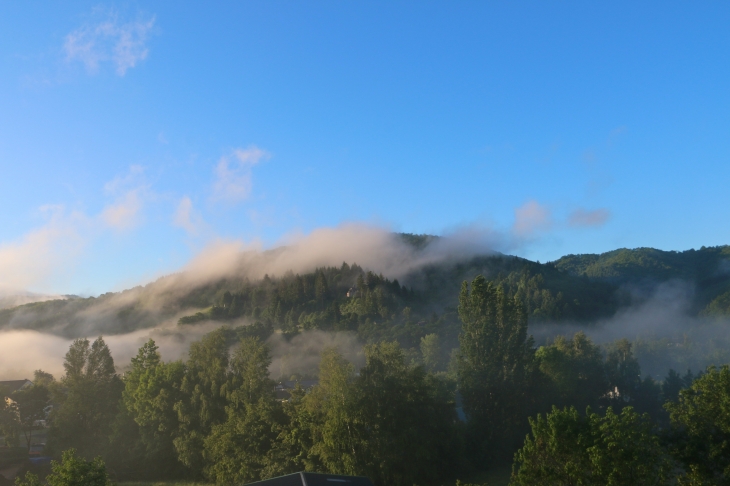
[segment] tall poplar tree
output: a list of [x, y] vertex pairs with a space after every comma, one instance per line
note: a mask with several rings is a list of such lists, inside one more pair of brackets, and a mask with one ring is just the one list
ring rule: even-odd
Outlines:
[[463, 324], [459, 338], [460, 346], [458, 357], [458, 381], [464, 409], [468, 420], [469, 446], [477, 461], [487, 456], [510, 454], [517, 447], [527, 425], [528, 386], [534, 359], [532, 340], [527, 338], [527, 318], [521, 302], [506, 295], [501, 287], [495, 286], [479, 275], [469, 284], [464, 282], [460, 291], [458, 312]]

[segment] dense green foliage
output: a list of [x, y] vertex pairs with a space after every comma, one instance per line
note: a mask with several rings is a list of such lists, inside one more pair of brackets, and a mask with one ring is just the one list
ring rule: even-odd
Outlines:
[[483, 277], [479, 276], [469, 286], [464, 282], [459, 298], [459, 314], [464, 324], [460, 336], [460, 349], [458, 355], [458, 373], [459, 387], [463, 400], [463, 407], [469, 422], [470, 447], [479, 457], [495, 451], [494, 445], [498, 444], [497, 451], [511, 450], [514, 439], [521, 436], [521, 423], [527, 415], [528, 392], [534, 353], [531, 343], [527, 338], [527, 320], [520, 300], [506, 296], [502, 289], [487, 282]]
[[[49, 486], [111, 486], [112, 483], [107, 473], [104, 461], [99, 457], [89, 461], [77, 456], [75, 449], [70, 449], [63, 452], [61, 461], [52, 461], [51, 466], [51, 473], [45, 477], [45, 483]], [[41, 486], [38, 476], [29, 472], [22, 478], [17, 478], [15, 482], [16, 486]]]
[[33, 432], [39, 428], [35, 423], [46, 418], [45, 408], [49, 405], [50, 398], [47, 386], [39, 385], [19, 390], [12, 394], [12, 398], [17, 414], [17, 423], [25, 439], [24, 444], [29, 452], [33, 439]]
[[50, 402], [50, 386], [54, 377], [40, 370], [36, 370], [33, 386], [19, 389], [11, 393], [6, 389], [0, 388], [0, 431], [4, 437], [5, 446], [18, 446], [22, 443], [25, 454], [29, 452], [32, 444], [35, 432], [42, 428], [40, 424], [46, 417], [46, 412]]
[[618, 304], [615, 286], [601, 282], [585, 282], [555, 268], [515, 257], [491, 255], [422, 266], [402, 277], [401, 282], [369, 271], [357, 265], [344, 263], [338, 267], [324, 267], [302, 274], [288, 273], [250, 281], [245, 275], [194, 285], [176, 284], [178, 276], [165, 277], [144, 287], [139, 287], [116, 294], [110, 293], [97, 297], [38, 302], [0, 311], [0, 328], [7, 328], [22, 320], [24, 327], [74, 337], [82, 336], [92, 326], [100, 333], [115, 334], [154, 326], [181, 313], [188, 313], [178, 320], [183, 326], [211, 320], [226, 321], [240, 319], [263, 322], [287, 333], [311, 329], [356, 331], [365, 341], [396, 340], [409, 347], [417, 344], [424, 330], [438, 333], [455, 345], [459, 324], [453, 303], [461, 282], [482, 274], [495, 284], [502, 286], [510, 297], [517, 296], [525, 303], [528, 316], [536, 321], [568, 319], [584, 321], [612, 315]]
[[101, 337], [91, 343], [86, 339], [78, 339], [73, 342], [65, 358], [64, 366], [66, 373], [58, 385], [54, 387], [54, 406], [49, 445], [52, 449], [60, 451], [75, 448], [82, 456], [94, 456], [107, 450], [114, 420], [117, 414], [119, 398], [124, 385], [116, 373], [113, 360], [109, 349]]
[[709, 316], [725, 316], [730, 315], [730, 290], [719, 295], [712, 299], [703, 311], [703, 314]]
[[[147, 342], [120, 376], [104, 340], [75, 339], [65, 358], [65, 375], [58, 381], [39, 371], [34, 386], [0, 404], [0, 424], [7, 440], [30, 443], [36, 418], [50, 402], [48, 451], [57, 457], [72, 448], [87, 460], [100, 455], [115, 477], [134, 480], [205, 479], [221, 484], [238, 484], [300, 470], [367, 475], [378, 485], [438, 485], [509, 461], [517, 451], [513, 482], [525, 484], [727, 484], [730, 387], [728, 368], [712, 369], [696, 378], [688, 369], [701, 369], [701, 362], [730, 363], [729, 344], [723, 338], [701, 341], [702, 333], [716, 335], [710, 325], [686, 332], [681, 342], [665, 339], [620, 340], [598, 346], [584, 332], [544, 339], [538, 347], [528, 334], [528, 324], [566, 320], [580, 324], [612, 315], [623, 301], [622, 285], [637, 284], [649, 274], [654, 283], [680, 275], [698, 282], [697, 313], [720, 314], [725, 276], [719, 271], [726, 252], [724, 247], [670, 255], [658, 251], [626, 250], [599, 256], [571, 256], [546, 265], [499, 255], [422, 267], [398, 282], [350, 264], [258, 280], [230, 279], [192, 288], [163, 311], [175, 316], [190, 308], [178, 325], [182, 331], [211, 320], [222, 326], [191, 345], [186, 360], [164, 362], [154, 341]], [[347, 332], [358, 337], [364, 348], [364, 366], [356, 366], [334, 347], [323, 351], [317, 371], [292, 368], [286, 376], [270, 376], [272, 357], [267, 343], [290, 342], [315, 331]], [[291, 373], [318, 379], [315, 384], [290, 390], [287, 396], [275, 391], [276, 379], [287, 379]], [[46, 304], [72, 320], [70, 307], [88, 305], [81, 300]], [[115, 314], [116, 321], [143, 316], [144, 304], [133, 304], [128, 313]], [[428, 239], [404, 236], [415, 247], [426, 247]], [[666, 369], [669, 361], [683, 373]]]
[[429, 484], [456, 471], [459, 447], [452, 387], [420, 366], [409, 364], [402, 348], [395, 341], [366, 346], [366, 364], [357, 375], [347, 361], [333, 349], [325, 351], [320, 368], [320, 383], [307, 393], [300, 389], [287, 401], [276, 400], [268, 369], [271, 362], [268, 348], [256, 337], [244, 336], [231, 348], [232, 329], [222, 327], [192, 345], [187, 361], [163, 363], [153, 340], [142, 346], [122, 379], [109, 370], [111, 356], [101, 337], [92, 344], [85, 340], [75, 340], [65, 358], [66, 376], [52, 386], [57, 406], [51, 414], [50, 451], [56, 454], [79, 447], [79, 457], [91, 458], [100, 453], [120, 478], [209, 478], [220, 484], [238, 484], [303, 469], [370, 475], [378, 485]]
[[545, 416], [538, 415], [536, 419], [530, 419], [532, 430], [523, 447], [515, 456], [515, 470], [512, 483], [516, 485], [627, 485], [657, 485], [668, 484], [674, 468], [671, 458], [661, 446], [659, 438], [653, 433], [649, 416], [640, 416], [630, 407], [624, 408], [620, 414], [615, 414], [610, 407], [603, 416], [588, 411], [586, 415], [580, 415], [574, 407], [561, 409], [556, 408]]
[[571, 405], [583, 410], [588, 406], [597, 406], [599, 398], [609, 389], [608, 380], [606, 374], [603, 353], [599, 346], [593, 344], [585, 334], [579, 332], [571, 340], [559, 335], [552, 345], [539, 347], [535, 355], [540, 373], [545, 377], [544, 384], [545, 394], [552, 405], [560, 407]]
[[[10, 328], [22, 321], [23, 327], [61, 334], [72, 338], [83, 336], [91, 326], [98, 333], [114, 334], [156, 326], [162, 321], [175, 318], [184, 326], [212, 320], [258, 322], [289, 334], [313, 329], [354, 331], [365, 341], [397, 340], [407, 348], [418, 347], [421, 337], [435, 332], [449, 349], [456, 347], [460, 324], [453, 299], [463, 282], [481, 274], [494, 285], [502, 287], [507, 296], [520, 298], [530, 323], [567, 321], [588, 323], [614, 315], [619, 308], [648, 298], [662, 282], [679, 281], [687, 283], [689, 314], [720, 317], [730, 312], [730, 247], [714, 247], [681, 252], [672, 252], [643, 248], [633, 250], [621, 249], [599, 255], [569, 255], [545, 264], [498, 254], [465, 258], [455, 258], [417, 267], [397, 280], [371, 272], [353, 263], [319, 268], [300, 274], [287, 273], [249, 280], [243, 267], [239, 275], [191, 284], [181, 275], [171, 275], [145, 286], [91, 298], [78, 298], [34, 303], [0, 311], [0, 328]], [[426, 235], [399, 235], [418, 255], [440, 239]]]
[[593, 278], [616, 279], [627, 281], [634, 279], [653, 279], [658, 281], [679, 278], [689, 280], [701, 280], [717, 274], [722, 262], [730, 257], [730, 247], [726, 246], [704, 248], [700, 250], [689, 250], [682, 252], [657, 250], [652, 248], [620, 249], [601, 254], [567, 255], [554, 262], [557, 267], [575, 275], [585, 275]]
[[667, 403], [666, 407], [670, 413], [674, 433], [672, 447], [676, 455], [694, 475], [711, 484], [730, 484], [730, 370], [726, 365], [719, 369], [711, 368], [703, 375], [693, 382], [689, 388], [681, 391], [677, 401]]
[[[629, 341], [621, 340], [602, 350], [581, 333], [534, 349], [527, 335], [523, 304], [480, 277], [461, 292], [459, 310], [463, 321], [459, 349], [452, 361], [453, 372], [446, 372], [437, 334], [424, 336], [419, 357], [411, 355], [395, 341], [366, 345], [366, 363], [359, 371], [334, 348], [325, 349], [321, 359], [317, 384], [308, 390], [298, 387], [287, 400], [277, 400], [269, 373], [271, 358], [267, 347], [256, 334], [270, 332], [265, 327], [219, 328], [191, 346], [187, 361], [163, 362], [153, 340], [143, 345], [122, 378], [115, 373], [110, 353], [103, 340], [75, 340], [65, 358], [66, 375], [58, 382], [40, 371], [34, 387], [50, 389], [54, 408], [50, 416], [49, 449], [54, 455], [79, 446], [79, 458], [89, 459], [101, 455], [116, 477], [128, 479], [208, 479], [220, 484], [238, 484], [300, 470], [367, 475], [378, 485], [442, 484], [449, 478], [502, 463], [518, 448], [519, 436], [532, 426], [532, 433], [516, 456], [515, 484], [666, 484], [681, 479], [686, 484], [701, 484], [727, 476], [727, 405], [730, 401], [730, 371], [712, 369], [697, 380], [671, 371], [662, 384], [638, 377], [640, 370]], [[671, 414], [672, 432], [657, 436], [655, 427], [670, 428], [661, 406], [663, 402]], [[588, 404], [599, 412], [582, 415], [573, 407]], [[466, 414], [466, 424], [456, 419], [459, 400]]]
[[686, 281], [697, 288], [692, 308], [697, 312], [715, 315], [728, 315], [728, 295], [730, 295], [730, 246], [703, 247], [699, 250], [689, 250], [682, 252], [657, 250], [652, 248], [620, 249], [601, 254], [571, 255], [565, 256], [552, 263], [559, 269], [575, 276], [584, 276], [592, 280], [624, 285], [645, 286], [672, 280]]
[[[208, 479], [220, 484], [239, 484], [300, 470], [367, 475], [378, 485], [440, 484], [461, 474], [502, 464], [517, 450], [514, 479], [517, 484], [667, 484], [675, 479], [704, 481], [726, 475], [725, 405], [730, 391], [727, 369], [710, 371], [697, 379], [671, 371], [662, 384], [642, 377], [631, 343], [623, 339], [601, 348], [582, 333], [559, 338], [536, 349], [527, 333], [527, 311], [520, 297], [480, 276], [462, 286], [458, 309], [461, 324], [458, 350], [447, 360], [441, 337], [435, 333], [422, 335], [415, 352], [392, 340], [365, 345], [365, 365], [358, 370], [333, 347], [322, 352], [317, 383], [309, 389], [296, 388], [285, 401], [277, 397], [270, 374], [271, 354], [263, 340], [275, 331], [265, 322], [239, 327], [222, 327], [192, 344], [186, 361], [163, 362], [153, 340], [143, 345], [123, 376], [118, 376], [105, 341], [74, 340], [65, 358], [66, 373], [58, 383], [39, 370], [34, 388], [50, 390], [54, 407], [50, 416], [49, 449], [56, 456], [73, 447], [87, 460], [100, 454], [117, 477], [131, 479]], [[575, 407], [597, 410], [581, 415]], [[520, 450], [520, 443], [532, 426], [532, 432]], [[465, 421], [456, 419], [461, 409]]]

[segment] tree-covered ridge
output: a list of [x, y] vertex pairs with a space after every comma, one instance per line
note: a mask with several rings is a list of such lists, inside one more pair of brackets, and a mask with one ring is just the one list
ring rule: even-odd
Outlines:
[[323, 267], [306, 274], [289, 273], [281, 277], [265, 277], [258, 281], [243, 280], [222, 282], [199, 293], [197, 300], [207, 304], [205, 309], [178, 319], [181, 325], [191, 325], [208, 320], [227, 321], [244, 318], [261, 323], [289, 335], [315, 329], [327, 331], [354, 331], [366, 342], [397, 340], [408, 348], [417, 347], [420, 339], [430, 333], [437, 333], [447, 346], [456, 347], [459, 324], [453, 296], [459, 293], [458, 282], [471, 279], [480, 274], [487, 275], [491, 284], [502, 289], [509, 298], [517, 298], [525, 304], [526, 315], [532, 322], [566, 319], [585, 321], [611, 315], [617, 307], [614, 285], [601, 282], [588, 282], [560, 271], [553, 267], [514, 257], [500, 256], [485, 256], [446, 265], [432, 265], [424, 267], [404, 277], [407, 286], [362, 268], [344, 263], [339, 267]]
[[[502, 287], [509, 297], [519, 297], [524, 304], [530, 323], [567, 321], [588, 323], [614, 315], [620, 307], [634, 303], [633, 289], [640, 287], [647, 296], [662, 282], [679, 279], [692, 289], [689, 305], [691, 314], [713, 316], [730, 314], [730, 246], [678, 252], [663, 251], [647, 248], [633, 250], [621, 249], [599, 255], [570, 255], [546, 264], [496, 253], [472, 257], [453, 257], [417, 267], [397, 278], [373, 272], [352, 262], [295, 274], [291, 272], [259, 278], [251, 277], [245, 268], [234, 269], [224, 277], [197, 282], [185, 281], [185, 274], [170, 275], [144, 286], [94, 297], [38, 302], [0, 310], [0, 329], [19, 328], [50, 332], [73, 338], [86, 335], [91, 330], [109, 335], [154, 327], [171, 320], [186, 324], [212, 320], [245, 319], [254, 322], [259, 321], [287, 333], [311, 329], [356, 331], [366, 341], [395, 339], [412, 348], [425, 333], [436, 332], [455, 344], [457, 324], [455, 300], [461, 282], [482, 274], [489, 282]], [[441, 238], [427, 235], [402, 234], [398, 236], [419, 254]]]
[[518, 257], [502, 255], [479, 256], [445, 265], [430, 265], [420, 269], [410, 276], [422, 288], [425, 295], [433, 302], [442, 302], [459, 293], [461, 283], [482, 274], [490, 282], [504, 287], [510, 297], [518, 296], [525, 305], [528, 317], [534, 320], [555, 320], [566, 319], [583, 321], [611, 315], [617, 309], [616, 286], [609, 283], [590, 281], [571, 275], [552, 264], [543, 264]]
[[397, 233], [398, 237], [403, 241], [413, 247], [414, 249], [419, 250], [425, 249], [431, 243], [440, 239], [440, 237], [433, 235], [423, 234], [401, 233]]
[[304, 329], [314, 328], [347, 329], [347, 325], [338, 326], [341, 315], [340, 307], [344, 306], [345, 313], [387, 319], [404, 306], [412, 296], [412, 292], [400, 285], [397, 279], [391, 280], [363, 269], [355, 264], [351, 266], [344, 262], [341, 267], [328, 267], [318, 268], [314, 272], [296, 275], [290, 272], [279, 278], [266, 276], [262, 279], [254, 282], [244, 279], [219, 288], [207, 299], [213, 305], [204, 313], [180, 319], [182, 325], [205, 319], [219, 319], [249, 317], [255, 320], [269, 320], [293, 330], [300, 321]]
[[702, 281], [718, 276], [730, 269], [724, 262], [730, 261], [730, 246], [718, 246], [716, 247], [703, 247], [699, 250], [692, 249], [680, 252], [674, 251], [666, 251], [650, 248], [627, 249], [623, 248], [600, 254], [573, 254], [564, 256], [553, 262], [556, 267], [572, 275], [624, 282], [640, 279], [651, 279], [657, 281], [676, 279]]
[[32, 329], [41, 331], [54, 332], [71, 337], [75, 337], [83, 334], [90, 320], [89, 314], [93, 313], [94, 328], [98, 332], [109, 334], [115, 334], [129, 332], [141, 328], [153, 327], [160, 322], [161, 312], [150, 312], [143, 307], [143, 302], [136, 300], [127, 305], [118, 307], [110, 305], [112, 298], [120, 294], [108, 293], [98, 297], [78, 298], [37, 302], [0, 310], [0, 327], [5, 329], [14, 328]]
[[553, 262], [555, 267], [574, 276], [585, 276], [590, 279], [622, 285], [652, 285], [673, 280], [681, 280], [694, 286], [695, 292], [692, 310], [698, 313], [714, 315], [727, 315], [730, 310], [730, 245], [711, 247], [703, 247], [699, 250], [690, 249], [682, 252], [657, 250], [652, 248], [620, 249], [601, 254], [567, 255]]
[[725, 316], [730, 315], [730, 290], [719, 295], [710, 301], [707, 306], [703, 309], [702, 314], [709, 316]]
[[74, 338], [85, 335], [91, 330], [109, 335], [129, 332], [137, 329], [154, 327], [171, 318], [187, 325], [209, 320], [224, 321], [238, 319], [264, 323], [289, 334], [310, 329], [357, 331], [364, 340], [397, 339], [411, 348], [427, 332], [437, 332], [455, 343], [458, 324], [455, 311], [455, 299], [461, 282], [482, 274], [492, 283], [503, 287], [510, 297], [517, 296], [524, 302], [531, 322], [566, 319], [586, 321], [611, 315], [617, 308], [616, 287], [609, 283], [588, 281], [565, 273], [552, 266], [510, 256], [489, 255], [422, 266], [398, 279], [375, 273], [354, 263], [347, 263], [334, 267], [322, 267], [300, 274], [288, 273], [251, 280], [245, 272], [192, 286], [175, 288], [175, 274], [144, 286], [94, 297], [38, 302], [0, 311], [0, 328], [22, 328], [54, 333]]

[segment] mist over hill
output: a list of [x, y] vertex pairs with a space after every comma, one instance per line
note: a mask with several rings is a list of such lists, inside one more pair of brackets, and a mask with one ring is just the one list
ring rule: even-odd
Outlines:
[[701, 368], [713, 355], [717, 360], [726, 355], [724, 318], [730, 311], [730, 246], [676, 252], [651, 249], [621, 249], [602, 254], [568, 255], [553, 262], [541, 263], [490, 251], [486, 245], [463, 238], [448, 238], [425, 235], [397, 234], [357, 226], [343, 231], [324, 231], [287, 246], [265, 251], [223, 242], [207, 250], [178, 273], [163, 277], [146, 285], [89, 298], [74, 297], [30, 303], [0, 310], [0, 332], [34, 332], [62, 339], [64, 343], [74, 338], [104, 335], [121, 354], [120, 363], [149, 337], [154, 337], [169, 360], [183, 356], [189, 342], [216, 327], [259, 326], [263, 337], [291, 342], [295, 337], [319, 333], [346, 333], [360, 343], [397, 340], [406, 348], [417, 348], [422, 337], [436, 333], [443, 341], [443, 360], [457, 344], [461, 325], [456, 310], [460, 285], [481, 274], [524, 304], [537, 345], [549, 342], [557, 335], [569, 335], [582, 329], [599, 343], [626, 337], [634, 341], [643, 366], [649, 374], [661, 375], [667, 366]]
[[41, 294], [22, 290], [0, 287], [0, 309], [5, 309], [19, 306], [30, 303], [47, 301], [52, 300], [62, 300], [75, 297], [70, 295], [63, 295]]
[[[379, 248], [358, 248], [340, 262], [310, 261], [305, 245], [260, 251], [221, 247], [212, 249], [179, 273], [163, 277], [147, 285], [87, 298], [71, 296], [25, 296], [40, 301], [0, 309], [0, 329], [32, 329], [68, 337], [86, 336], [94, 333], [117, 334], [158, 326], [166, 321], [190, 324], [206, 320], [267, 319], [276, 327], [285, 316], [277, 317], [270, 307], [279, 305], [282, 313], [308, 314], [335, 306], [340, 307], [358, 293], [358, 277], [363, 276], [368, 291], [380, 289], [374, 309], [356, 311], [356, 315], [388, 320], [408, 306], [413, 319], [423, 319], [453, 311], [461, 283], [481, 274], [523, 300], [533, 323], [577, 322], [590, 324], [614, 315], [622, 308], [643, 303], [669, 283], [684, 288], [682, 299], [690, 316], [727, 314], [730, 309], [730, 247], [726, 246], [676, 252], [646, 248], [617, 250], [601, 254], [567, 255], [553, 262], [541, 263], [484, 250], [467, 252], [442, 250], [446, 239], [428, 235], [396, 234], [390, 241], [378, 242]], [[239, 297], [230, 309], [222, 299], [226, 292]], [[316, 279], [327, 289], [315, 296]], [[333, 322], [316, 326], [335, 327]], [[349, 241], [332, 243], [348, 245]]]

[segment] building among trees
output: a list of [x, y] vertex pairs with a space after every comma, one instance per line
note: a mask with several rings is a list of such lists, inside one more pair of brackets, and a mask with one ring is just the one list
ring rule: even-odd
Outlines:
[[307, 472], [300, 472], [249, 484], [245, 486], [329, 486], [336, 484], [346, 486], [372, 486], [372, 482], [366, 477], [336, 475], [330, 474], [323, 474]]
[[19, 380], [0, 381], [0, 389], [4, 389], [6, 393], [10, 394], [15, 392], [29, 387], [33, 384], [30, 380], [26, 379]]

